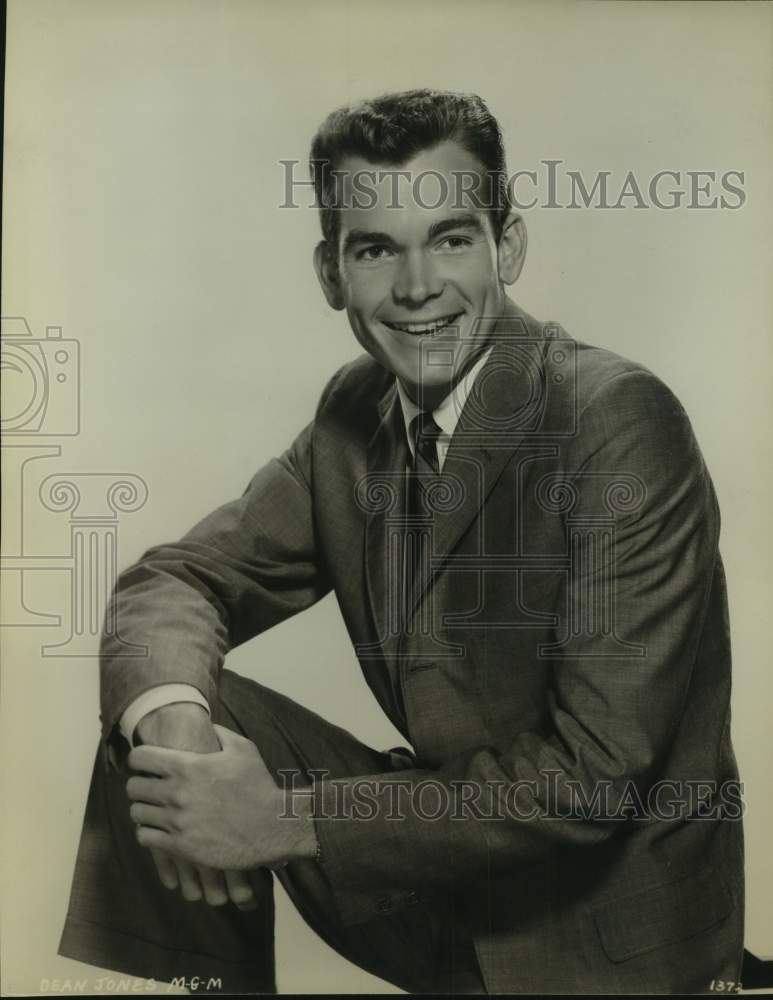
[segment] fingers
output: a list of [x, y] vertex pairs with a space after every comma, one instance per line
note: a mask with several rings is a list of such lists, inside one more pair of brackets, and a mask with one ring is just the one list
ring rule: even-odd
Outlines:
[[203, 889], [204, 897], [207, 903], [212, 906], [221, 906], [227, 903], [229, 898], [223, 873], [204, 866], [197, 866], [197, 872]]
[[241, 910], [252, 910], [257, 908], [257, 902], [251, 885], [245, 872], [239, 871], [231, 871], [227, 870], [224, 874], [228, 894], [233, 903]]
[[157, 805], [165, 805], [169, 801], [165, 791], [165, 783], [157, 778], [150, 778], [134, 776], [128, 780], [126, 787], [129, 800], [149, 803]]
[[157, 849], [150, 849], [161, 881], [166, 888], [173, 889], [179, 887], [184, 898], [192, 902], [201, 900], [203, 896], [210, 905], [221, 905], [228, 901], [223, 876], [208, 869], [197, 869], [183, 859], [173, 857], [165, 851]]
[[164, 887], [170, 890], [177, 889], [180, 884], [176, 866], [172, 857], [165, 852], [157, 849], [151, 849], [151, 854], [156, 867], [159, 878]]
[[200, 900], [203, 896], [209, 905], [217, 906], [225, 904], [230, 899], [242, 912], [256, 909], [258, 905], [250, 882], [245, 872], [237, 871], [216, 872], [212, 869], [194, 868], [182, 859], [176, 858], [163, 850], [152, 847], [150, 851], [161, 883], [169, 890], [180, 888], [185, 899], [192, 901]]
[[180, 764], [188, 758], [195, 755], [188, 752], [148, 745], [141, 745], [132, 749], [128, 756], [128, 764], [131, 769], [165, 777], [175, 774], [179, 769]]
[[[130, 750], [128, 758], [128, 765], [133, 770], [161, 777], [170, 777], [180, 774], [188, 765], [199, 769], [206, 768], [216, 754], [185, 751], [147, 744], [143, 744]], [[243, 750], [248, 747], [251, 752], [257, 754], [257, 747], [249, 740], [220, 725], [213, 726], [223, 751]]]
[[154, 828], [171, 832], [171, 825], [169, 815], [167, 811], [161, 807], [142, 802], [133, 802], [130, 808], [130, 816], [133, 822], [140, 826], [154, 827]]
[[210, 906], [221, 906], [226, 904], [230, 898], [241, 910], [255, 909], [257, 905], [251, 886], [243, 872], [231, 872], [225, 873], [201, 866], [195, 868], [182, 859], [174, 857], [162, 850], [150, 849], [161, 882], [168, 889], [173, 890], [180, 887], [185, 900], [196, 901], [203, 897]]
[[184, 899], [192, 902], [201, 900], [203, 896], [203, 892], [198, 873], [192, 864], [181, 858], [175, 856], [174, 861], [177, 871], [181, 892]]
[[169, 850], [172, 845], [172, 839], [169, 833], [164, 830], [147, 826], [138, 826], [136, 833], [138, 843], [143, 847], [154, 848], [165, 850]]

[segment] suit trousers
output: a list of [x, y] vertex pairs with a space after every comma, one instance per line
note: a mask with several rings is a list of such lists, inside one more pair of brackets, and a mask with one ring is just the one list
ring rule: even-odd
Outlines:
[[[148, 850], [138, 846], [124, 786], [130, 774], [125, 764], [109, 768], [100, 752], [95, 763], [64, 929], [58, 953], [79, 961], [162, 982], [198, 977], [200, 987], [213, 980], [224, 993], [276, 993], [274, 958], [274, 912], [272, 874], [264, 867], [249, 873], [258, 903], [257, 909], [243, 912], [230, 903], [214, 908], [202, 901], [189, 902], [161, 885]], [[305, 859], [293, 862], [275, 873], [307, 924], [337, 952], [365, 970], [412, 993], [486, 993], [461, 904], [454, 898], [419, 902], [396, 913], [376, 914], [367, 922], [345, 927], [339, 919], [323, 863]], [[309, 770], [324, 770], [333, 778], [382, 773], [395, 769], [390, 754], [376, 751], [287, 697], [225, 669], [220, 678], [219, 701], [212, 705], [213, 720], [240, 733], [255, 743], [277, 782], [281, 771], [290, 773], [297, 787], [310, 784]]]

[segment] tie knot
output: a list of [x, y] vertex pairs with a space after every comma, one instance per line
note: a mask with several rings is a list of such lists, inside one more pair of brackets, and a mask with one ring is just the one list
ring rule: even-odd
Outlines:
[[437, 474], [439, 471], [436, 442], [441, 432], [440, 428], [429, 411], [423, 411], [415, 416], [411, 424], [416, 454]]

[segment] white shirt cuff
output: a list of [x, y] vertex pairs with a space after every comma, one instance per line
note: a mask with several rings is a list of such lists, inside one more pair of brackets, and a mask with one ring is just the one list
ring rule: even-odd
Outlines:
[[173, 683], [161, 685], [144, 692], [131, 702], [119, 720], [119, 727], [122, 734], [132, 747], [134, 743], [133, 738], [136, 727], [142, 719], [151, 712], [159, 708], [172, 703], [186, 702], [200, 704], [210, 714], [209, 704], [203, 694], [194, 686], [182, 683]]

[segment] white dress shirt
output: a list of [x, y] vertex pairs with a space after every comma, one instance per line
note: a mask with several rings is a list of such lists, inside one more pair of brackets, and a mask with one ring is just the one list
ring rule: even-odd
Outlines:
[[[439, 469], [442, 471], [449, 446], [460, 416], [477, 376], [488, 358], [491, 349], [489, 346], [432, 413], [433, 418], [441, 431], [436, 442]], [[413, 456], [415, 444], [410, 429], [411, 422], [422, 410], [412, 401], [398, 379], [397, 386], [409, 447]]]
[[[121, 732], [132, 746], [136, 727], [144, 716], [155, 710], [168, 704], [186, 702], [199, 704], [209, 712], [209, 705], [203, 694], [194, 686], [182, 683], [161, 684], [145, 692], [132, 701], [121, 717], [119, 724]], [[491, 350], [490, 346], [480, 357], [431, 414], [440, 429], [436, 444], [439, 469], [443, 468], [450, 443], [462, 411], [473, 385]], [[410, 431], [411, 421], [422, 411], [410, 398], [398, 379], [397, 386], [409, 448], [413, 456], [415, 444]]]

